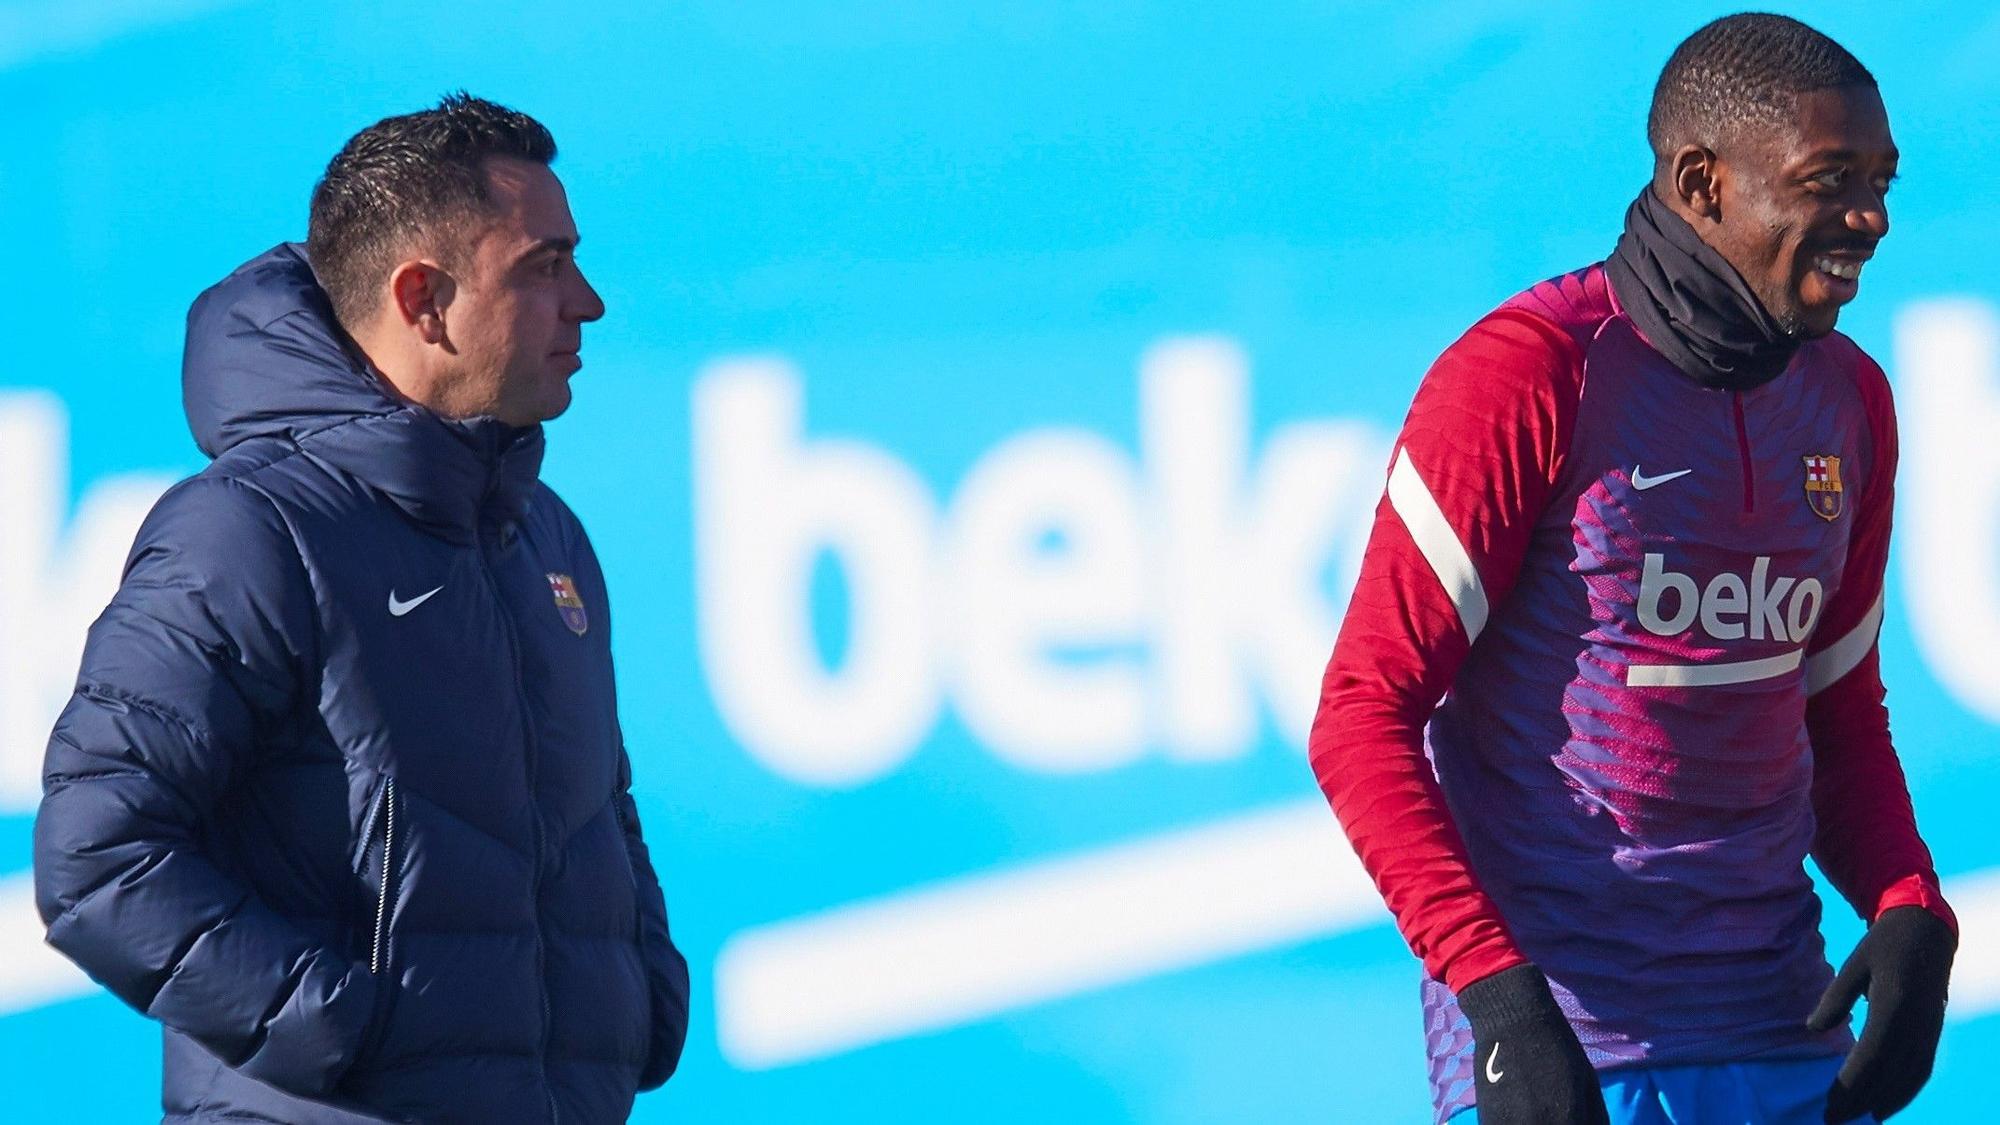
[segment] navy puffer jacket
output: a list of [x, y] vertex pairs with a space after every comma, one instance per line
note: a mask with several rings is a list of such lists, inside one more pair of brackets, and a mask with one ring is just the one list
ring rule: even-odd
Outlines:
[[606, 589], [590, 544], [574, 515], [537, 477], [544, 437], [486, 420], [453, 422], [389, 399], [349, 349], [299, 247], [278, 246], [204, 293], [190, 312], [184, 390], [190, 424], [213, 465], [165, 495], [139, 532], [118, 594], [91, 631], [75, 693], [51, 737], [35, 841], [36, 891], [51, 943], [122, 999], [165, 1024], [164, 1105], [168, 1122], [257, 1120], [303, 1125], [368, 1121], [608, 1123], [625, 1120], [636, 1091], [664, 1083], [678, 1059], [686, 1028], [688, 978], [638, 826], [615, 706]]

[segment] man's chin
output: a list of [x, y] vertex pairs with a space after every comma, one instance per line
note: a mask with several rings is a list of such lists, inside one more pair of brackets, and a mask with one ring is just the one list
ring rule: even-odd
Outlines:
[[1797, 318], [1796, 324], [1786, 326], [1793, 336], [1803, 340], [1815, 340], [1828, 336], [1835, 331], [1840, 311], [1839, 306], [1822, 312], [1808, 312]]
[[1858, 285], [1851, 279], [1833, 278], [1813, 270], [1789, 294], [1792, 306], [1787, 315], [1779, 319], [1789, 333], [1801, 339], [1817, 339], [1832, 333], [1845, 306], [1858, 296]]
[[1834, 332], [1841, 309], [1839, 305], [1822, 308], [1800, 307], [1796, 305], [1775, 317], [1781, 330], [1794, 339], [1803, 340], [1819, 339]]
[[565, 384], [543, 404], [543, 408], [539, 412], [540, 416], [539, 421], [544, 422], [552, 421], [566, 413], [573, 401], [573, 395]]

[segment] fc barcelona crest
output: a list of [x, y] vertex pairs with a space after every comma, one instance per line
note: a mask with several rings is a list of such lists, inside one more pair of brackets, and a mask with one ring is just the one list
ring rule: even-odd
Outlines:
[[1811, 455], [1803, 458], [1805, 469], [1804, 487], [1809, 506], [1815, 514], [1828, 521], [1836, 520], [1844, 509], [1844, 497], [1840, 469], [1841, 457], [1830, 455]]
[[547, 578], [551, 587], [556, 607], [567, 627], [578, 636], [582, 636], [588, 628], [588, 620], [584, 604], [571, 577], [565, 574], [547, 573]]

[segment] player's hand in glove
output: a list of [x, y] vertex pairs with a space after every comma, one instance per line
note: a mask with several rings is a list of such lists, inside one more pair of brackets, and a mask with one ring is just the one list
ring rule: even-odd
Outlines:
[[1862, 1032], [1831, 1087], [1824, 1120], [1831, 1125], [1852, 1120], [1866, 1113], [1883, 1120], [1908, 1105], [1930, 1076], [1944, 1018], [1948, 978], [1958, 940], [1948, 924], [1926, 908], [1911, 906], [1889, 909], [1874, 922], [1824, 994], [1807, 1023], [1812, 1031], [1825, 1031], [1847, 1022], [1856, 999], [1866, 994], [1869, 1004]]
[[1470, 1022], [1475, 1042], [1476, 1104], [1479, 1125], [1609, 1125], [1599, 1081], [1575, 1035], [1555, 1001], [1540, 970], [1524, 964], [1476, 981], [1458, 992], [1458, 1003]]

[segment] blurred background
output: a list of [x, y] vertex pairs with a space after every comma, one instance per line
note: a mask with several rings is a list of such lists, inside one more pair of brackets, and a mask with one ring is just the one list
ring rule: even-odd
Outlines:
[[[697, 991], [687, 1058], [667, 1090], [640, 1098], [635, 1121], [1427, 1121], [1416, 970], [1312, 784], [1303, 739], [1395, 427], [1427, 362], [1482, 312], [1538, 279], [1602, 258], [1649, 167], [1642, 126], [1653, 79], [1675, 43], [1725, 6], [1486, 2], [1380, 4], [689, 2], [667, 5], [273, 3], [240, 0], [0, 1], [0, 228], [14, 257], [0, 304], [0, 1082], [14, 1120], [137, 1121], [157, 1114], [158, 1032], [44, 950], [28, 883], [41, 747], [139, 518], [167, 483], [202, 466], [180, 413], [177, 370], [187, 303], [242, 260], [304, 233], [308, 193], [329, 156], [360, 127], [464, 87], [547, 122], [607, 317], [588, 331], [574, 409], [552, 426], [547, 475], [591, 528], [615, 595], [620, 686], [639, 803]], [[1903, 424], [1902, 506], [1883, 649], [1895, 725], [1921, 818], [1966, 930], [1938, 1076], [1905, 1121], [1970, 1120], [1987, 1104], [2000, 1023], [2000, 845], [1986, 829], [2000, 772], [2000, 330], [1999, 13], [1981, 3], [1796, 5], [1877, 73], [1904, 156], [1892, 235], [1840, 326], [1889, 367]], [[1859, 930], [1836, 899], [1827, 924], [1838, 956]]]

